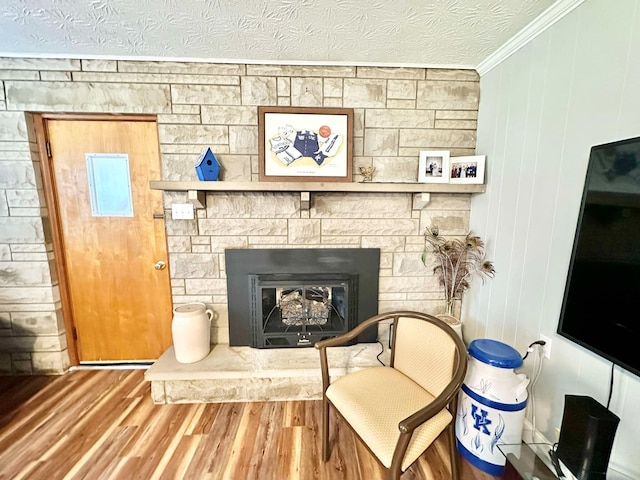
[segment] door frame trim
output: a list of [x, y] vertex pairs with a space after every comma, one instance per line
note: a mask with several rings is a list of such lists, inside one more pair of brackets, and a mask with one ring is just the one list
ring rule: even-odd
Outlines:
[[47, 124], [48, 120], [77, 121], [129, 121], [152, 122], [157, 125], [157, 115], [92, 114], [58, 113], [25, 112], [32, 118], [40, 161], [44, 194], [50, 222], [54, 257], [60, 293], [61, 306], [65, 331], [70, 366], [79, 366], [80, 358], [71, 298], [68, 279], [66, 257], [59, 210], [58, 197], [51, 162], [53, 158], [48, 156], [47, 146], [49, 139]]

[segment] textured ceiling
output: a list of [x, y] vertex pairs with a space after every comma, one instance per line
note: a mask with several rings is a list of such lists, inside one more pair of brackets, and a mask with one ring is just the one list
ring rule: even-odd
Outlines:
[[441, 66], [474, 68], [553, 4], [555, 0], [83, 0], [3, 0], [0, 5], [0, 56], [49, 56], [166, 59], [283, 63], [303, 63], [411, 66]]

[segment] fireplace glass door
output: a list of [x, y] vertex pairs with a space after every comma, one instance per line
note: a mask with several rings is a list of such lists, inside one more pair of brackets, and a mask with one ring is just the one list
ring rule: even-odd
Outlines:
[[252, 295], [251, 320], [252, 326], [252, 346], [260, 348], [273, 348], [313, 346], [317, 341], [344, 333], [349, 330], [355, 307], [350, 304], [350, 290], [355, 287], [350, 275], [337, 276], [315, 275], [311, 278], [304, 278], [297, 275], [250, 275]]

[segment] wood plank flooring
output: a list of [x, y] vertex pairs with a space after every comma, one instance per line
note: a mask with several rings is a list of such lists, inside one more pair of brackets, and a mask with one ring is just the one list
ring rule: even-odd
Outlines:
[[[321, 444], [319, 435], [320, 401], [306, 401], [165, 405], [154, 405], [151, 400], [149, 383], [143, 380], [143, 370], [79, 370], [60, 376], [0, 377], [0, 479], [56, 480], [61, 479], [123, 479], [306, 480], [310, 479], [343, 480], [380, 480], [384, 478], [382, 470], [368, 452], [345, 426], [337, 422], [332, 434], [334, 444], [330, 462], [323, 463], [320, 456]], [[446, 439], [443, 438], [403, 475], [403, 480], [450, 480]], [[463, 461], [462, 474], [464, 480], [496, 480]]]

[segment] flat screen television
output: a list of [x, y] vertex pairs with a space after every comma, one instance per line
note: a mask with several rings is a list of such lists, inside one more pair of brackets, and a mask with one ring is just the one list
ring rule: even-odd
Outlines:
[[591, 148], [582, 200], [557, 333], [640, 377], [640, 137], [595, 146]]

